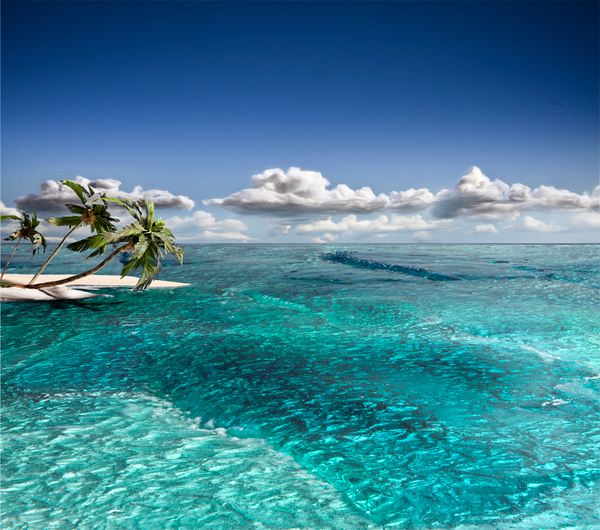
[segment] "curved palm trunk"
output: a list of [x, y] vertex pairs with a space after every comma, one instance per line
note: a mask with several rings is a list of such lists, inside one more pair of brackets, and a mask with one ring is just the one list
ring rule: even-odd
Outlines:
[[32, 289], [39, 289], [57, 286], [66, 284], [81, 278], [83, 278], [91, 275], [103, 268], [104, 266], [121, 252], [132, 247], [129, 243], [119, 248], [118, 248], [103, 261], [98, 265], [92, 269], [88, 270], [88, 271], [59, 280], [32, 285], [22, 286], [23, 288]]
[[42, 266], [29, 283], [28, 286], [31, 286], [40, 275], [60, 249], [66, 241], [69, 236], [77, 229], [82, 226], [83, 223], [80, 223], [77, 225], [68, 232], [60, 243], [47, 260]]
[[2, 279], [9, 264], [18, 246], [22, 239], [23, 238], [19, 238], [11, 254], [7, 263], [0, 276], [0, 280]]

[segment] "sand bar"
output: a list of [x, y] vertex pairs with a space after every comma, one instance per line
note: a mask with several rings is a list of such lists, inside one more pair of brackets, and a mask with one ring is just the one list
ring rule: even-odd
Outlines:
[[[134, 287], [139, 279], [134, 277], [128, 277], [122, 278], [117, 275], [92, 275], [60, 286], [41, 289], [25, 289], [14, 287], [0, 288], [0, 301], [5, 302], [32, 301], [75, 300], [101, 296], [97, 293], [85, 291], [79, 288], [119, 287]], [[21, 274], [5, 274], [2, 281], [6, 283], [26, 285], [34, 275]], [[186, 283], [156, 280], [148, 288], [171, 288], [182, 287], [190, 285]], [[60, 280], [70, 275], [42, 275], [36, 280], [36, 284]], [[72, 288], [75, 285], [77, 289]]]

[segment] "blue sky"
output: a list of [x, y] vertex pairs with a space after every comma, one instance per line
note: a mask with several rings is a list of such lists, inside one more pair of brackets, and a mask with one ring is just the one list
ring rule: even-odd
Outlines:
[[[600, 222], [597, 205], [599, 162], [599, 15], [597, 2], [318, 2], [2, 2], [2, 201], [7, 208], [48, 209], [67, 193], [57, 181], [79, 177], [112, 193], [162, 197], [162, 219], [170, 220], [180, 241], [217, 242], [255, 241], [270, 242], [599, 242]], [[378, 200], [356, 190], [367, 187]]]

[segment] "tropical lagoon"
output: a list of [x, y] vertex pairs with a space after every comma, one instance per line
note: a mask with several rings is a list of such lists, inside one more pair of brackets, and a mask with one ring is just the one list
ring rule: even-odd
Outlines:
[[[98, 297], [81, 301], [9, 303], [2, 304], [2, 528], [189, 529], [518, 529], [599, 528], [600, 460], [599, 249], [598, 245], [285, 245], [187, 245], [183, 267], [174, 259], [165, 262], [159, 279], [189, 283], [188, 287], [142, 291], [100, 288]], [[82, 263], [75, 254], [61, 251], [47, 269], [48, 274], [80, 272]], [[33, 273], [39, 264], [24, 251], [11, 261], [12, 272]], [[101, 274], [118, 274], [121, 266], [116, 259]]]

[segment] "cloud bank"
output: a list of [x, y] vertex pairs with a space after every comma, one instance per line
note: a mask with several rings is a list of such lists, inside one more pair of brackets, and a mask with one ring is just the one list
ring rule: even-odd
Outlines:
[[458, 181], [453, 190], [444, 189], [435, 194], [425, 188], [402, 191], [393, 191], [388, 195], [382, 193], [377, 196], [368, 186], [355, 191], [342, 184], [328, 190], [330, 183], [318, 172], [306, 171], [293, 167], [286, 172], [280, 169], [271, 169], [252, 177], [253, 187], [241, 190], [225, 198], [204, 200], [204, 204], [218, 206], [241, 214], [258, 214], [287, 217], [302, 214], [365, 214], [381, 212], [388, 210], [407, 212], [428, 211], [434, 217], [440, 219], [450, 219], [459, 217], [488, 219], [515, 218], [523, 211], [530, 210], [546, 211], [597, 210], [600, 204], [600, 186], [596, 187], [591, 195], [584, 193], [580, 195], [570, 191], [543, 185], [534, 189], [519, 183], [509, 185], [498, 179], [492, 181], [475, 166]]
[[360, 220], [354, 215], [345, 216], [340, 222], [335, 222], [330, 218], [310, 223], [299, 224], [294, 231], [299, 235], [320, 235], [313, 242], [331, 242], [339, 236], [350, 237], [356, 239], [361, 239], [367, 237], [384, 237], [392, 233], [403, 232], [421, 232], [421, 239], [425, 231], [452, 230], [458, 228], [452, 224], [452, 220], [426, 221], [419, 214], [410, 217], [394, 215], [390, 218], [384, 215], [372, 220]]
[[330, 184], [319, 172], [307, 171], [292, 167], [286, 172], [278, 169], [271, 169], [252, 177], [253, 187], [239, 191], [224, 199], [211, 199], [203, 201], [205, 205], [216, 205], [237, 213], [274, 214], [286, 215], [302, 213], [349, 213], [366, 214], [381, 211], [389, 204], [389, 198], [383, 194], [376, 196], [368, 186], [355, 191], [345, 185], [341, 184], [332, 189], [327, 189]]
[[436, 195], [431, 210], [432, 215], [439, 218], [454, 218], [459, 216], [496, 218], [501, 217], [516, 217], [520, 211], [529, 210], [551, 211], [597, 209], [599, 205], [600, 186], [596, 187], [591, 196], [586, 193], [579, 195], [570, 191], [542, 185], [532, 191], [529, 187], [519, 183], [510, 186], [499, 180], [492, 181], [482, 173], [480, 169], [474, 166], [470, 169], [468, 174], [462, 177], [456, 185], [453, 191], [443, 190]]
[[[120, 189], [121, 182], [113, 179], [103, 179], [91, 180], [78, 176], [73, 180], [82, 185], [91, 186], [97, 191], [111, 197], [124, 197], [134, 201], [144, 196], [153, 201], [157, 209], [190, 209], [194, 208], [194, 202], [186, 196], [180, 195], [176, 196], [165, 190], [143, 190], [141, 186], [137, 186], [130, 192], [126, 192]], [[18, 198], [14, 201], [17, 208], [29, 211], [60, 212], [65, 210], [65, 203], [79, 203], [79, 199], [71, 189], [53, 180], [48, 180], [41, 185], [40, 194], [31, 194]]]

